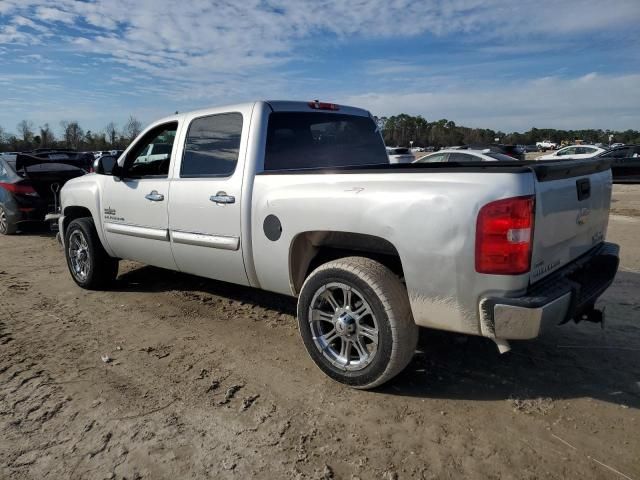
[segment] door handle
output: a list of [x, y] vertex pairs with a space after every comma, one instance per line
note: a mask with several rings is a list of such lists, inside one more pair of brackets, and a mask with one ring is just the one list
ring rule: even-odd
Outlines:
[[217, 193], [217, 194], [210, 197], [210, 201], [211, 201], [217, 204], [231, 204], [235, 203], [235, 197], [230, 195], [227, 195], [225, 191], [221, 191]]
[[156, 190], [153, 190], [153, 191], [146, 195], [145, 196], [146, 199], [152, 201], [156, 202], [165, 200], [164, 199], [164, 195], [163, 194], [159, 194]]

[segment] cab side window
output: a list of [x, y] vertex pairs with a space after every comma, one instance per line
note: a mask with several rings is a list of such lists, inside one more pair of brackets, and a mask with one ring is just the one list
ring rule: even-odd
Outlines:
[[193, 120], [188, 130], [180, 172], [180, 178], [215, 177], [228, 177], [234, 173], [238, 160], [242, 131], [243, 119], [241, 114], [235, 112], [214, 115], [198, 118]]
[[177, 122], [173, 122], [156, 127], [148, 132], [130, 151], [127, 155], [124, 166], [126, 177], [133, 178], [153, 177], [158, 178], [167, 177], [171, 158], [172, 147], [174, 142], [178, 124]]

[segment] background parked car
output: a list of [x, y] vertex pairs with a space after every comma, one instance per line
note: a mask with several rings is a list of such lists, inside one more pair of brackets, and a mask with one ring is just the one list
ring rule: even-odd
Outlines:
[[488, 151], [494, 153], [499, 153], [511, 157], [510, 160], [525, 160], [525, 154], [523, 149], [516, 145], [508, 144], [472, 144], [461, 147], [457, 147], [457, 149], [465, 150], [484, 151]]
[[62, 163], [75, 166], [82, 169], [86, 172], [91, 172], [93, 168], [93, 163], [95, 159], [93, 153], [83, 152], [78, 152], [74, 150], [52, 149], [38, 149], [21, 153], [23, 154], [42, 159], [49, 160], [53, 162], [57, 162], [62, 161]]
[[607, 150], [597, 155], [598, 158], [605, 158], [614, 159], [611, 166], [614, 183], [640, 183], [640, 145], [623, 145], [618, 147]]
[[495, 144], [488, 147], [490, 150], [496, 153], [501, 153], [510, 157], [517, 160], [525, 160], [525, 150], [521, 146], [509, 144]]
[[525, 153], [533, 152], [537, 152], [538, 151], [538, 147], [534, 144], [529, 144], [531, 145], [520, 145], [520, 146], [524, 152]]
[[546, 151], [552, 149], [554, 150], [558, 148], [558, 144], [549, 140], [544, 140], [540, 142], [536, 142], [536, 146], [538, 147], [538, 151]]
[[549, 154], [538, 157], [538, 160], [547, 160], [570, 159], [581, 159], [592, 158], [605, 151], [604, 149], [589, 145], [571, 145], [573, 146], [568, 146]]
[[399, 147], [386, 147], [388, 157], [391, 164], [412, 163], [415, 159], [414, 155], [409, 148]]
[[487, 161], [491, 162], [502, 161], [507, 161], [512, 162], [516, 160], [514, 158], [499, 152], [492, 151], [489, 149], [480, 150], [472, 149], [445, 149], [425, 156], [415, 161], [414, 163], [428, 163], [451, 162], [470, 162]]
[[9, 235], [16, 232], [21, 222], [39, 222], [44, 221], [45, 214], [55, 211], [57, 193], [67, 180], [86, 174], [85, 170], [73, 165], [55, 162], [48, 159], [22, 154], [0, 156], [0, 234]]

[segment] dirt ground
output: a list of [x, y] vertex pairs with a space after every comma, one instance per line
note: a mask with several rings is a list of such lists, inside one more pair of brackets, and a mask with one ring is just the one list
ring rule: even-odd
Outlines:
[[616, 187], [608, 238], [623, 245], [621, 269], [614, 284], [601, 301], [608, 315], [605, 330], [594, 324], [567, 325], [536, 341], [514, 342], [512, 351], [500, 357], [491, 341], [422, 330], [418, 355], [402, 375], [378, 391], [357, 392], [330, 381], [311, 363], [298, 336], [292, 299], [125, 262], [114, 290], [106, 292], [84, 292], [71, 281], [60, 248], [52, 235], [37, 231], [0, 239], [0, 477], [9, 479], [76, 478], [92, 479], [265, 478], [367, 479], [384, 478], [640, 479], [640, 193], [640, 186]]

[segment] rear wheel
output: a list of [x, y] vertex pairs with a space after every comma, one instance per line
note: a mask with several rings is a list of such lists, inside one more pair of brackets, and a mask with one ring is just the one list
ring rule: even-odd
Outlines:
[[298, 304], [298, 319], [301, 335], [310, 356], [321, 370], [336, 381], [361, 389], [373, 388], [386, 382], [402, 371], [412, 359], [418, 339], [418, 329], [413, 320], [406, 290], [396, 275], [383, 265], [367, 258], [357, 257], [348, 257], [324, 264], [311, 273], [303, 285]]
[[116, 278], [118, 270], [118, 260], [110, 257], [104, 249], [97, 234], [93, 220], [89, 218], [81, 218], [72, 221], [65, 232], [65, 255], [70, 273], [77, 284], [86, 289], [99, 289], [107, 287]]
[[16, 233], [17, 227], [15, 223], [10, 220], [6, 211], [4, 207], [0, 204], [0, 234], [7, 235], [11, 235]]

